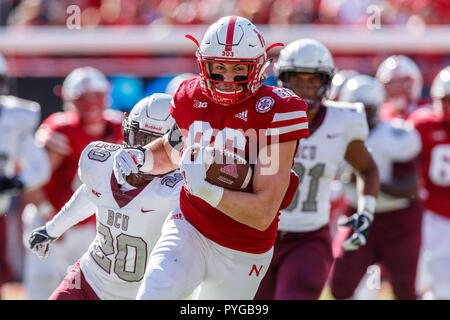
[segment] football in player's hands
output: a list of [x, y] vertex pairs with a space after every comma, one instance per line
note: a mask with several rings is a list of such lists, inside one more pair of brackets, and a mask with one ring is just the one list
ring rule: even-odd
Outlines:
[[[207, 147], [207, 154], [211, 155], [205, 159], [206, 167], [206, 176], [205, 180], [212, 184], [228, 189], [249, 192], [251, 189], [253, 172], [252, 168], [245, 158], [229, 150], [210, 147]], [[198, 154], [198, 150], [194, 150], [192, 153], [192, 161], [195, 161]]]

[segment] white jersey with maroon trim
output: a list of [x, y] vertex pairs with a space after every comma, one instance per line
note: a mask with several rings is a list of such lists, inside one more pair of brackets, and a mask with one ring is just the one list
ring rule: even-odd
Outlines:
[[[36, 146], [34, 142], [34, 133], [40, 120], [40, 105], [36, 102], [22, 99], [12, 96], [0, 96], [0, 176], [12, 177], [16, 175], [16, 165], [20, 163], [22, 170], [34, 170], [32, 181], [23, 181], [26, 188], [33, 188], [43, 182], [47, 175], [39, 176], [41, 171], [43, 174], [49, 167], [44, 151]], [[10, 196], [0, 196], [0, 214], [8, 208], [10, 200]]]
[[[308, 135], [308, 126], [306, 114], [307, 107], [305, 102], [294, 94], [291, 90], [264, 85], [251, 97], [237, 104], [226, 106], [220, 105], [209, 99], [200, 85], [199, 76], [182, 82], [175, 93], [171, 105], [171, 113], [182, 133], [185, 139], [185, 146], [194, 145], [225, 147], [241, 154], [254, 165], [260, 145], [273, 143], [300, 140]], [[180, 196], [180, 208], [187, 220], [206, 237], [225, 247], [251, 253], [262, 253], [267, 251], [272, 247], [276, 237], [278, 219], [276, 218], [266, 231], [259, 231], [234, 220], [201, 199], [190, 194], [184, 186]]]
[[294, 232], [304, 232], [317, 230], [329, 223], [330, 215], [330, 205], [331, 183], [335, 177], [344, 158], [348, 145], [355, 140], [366, 140], [368, 133], [368, 128], [363, 105], [359, 103], [338, 102], [326, 101], [326, 105], [319, 115], [322, 121], [309, 137], [303, 139], [295, 157], [294, 169], [300, 178], [300, 185], [289, 207], [281, 212], [279, 224], [279, 230]]
[[[414, 128], [404, 120], [399, 118], [395, 118], [387, 122], [380, 121], [371, 131], [366, 144], [378, 168], [380, 183], [391, 183], [394, 179], [398, 179], [405, 175], [418, 170], [415, 165], [415, 161], [421, 150], [421, 145], [420, 136]], [[375, 213], [398, 210], [406, 208], [412, 203], [410, 197], [394, 197], [380, 190], [377, 199]], [[344, 184], [345, 193], [352, 207], [357, 208], [357, 199], [356, 190], [353, 184]]]
[[[88, 250], [81, 259], [81, 269], [87, 281], [100, 299], [135, 299], [139, 286], [144, 275], [150, 253], [160, 235], [162, 225], [169, 212], [179, 206], [179, 194], [184, 181], [178, 170], [159, 177], [155, 177], [151, 182], [123, 193], [120, 189], [113, 173], [113, 166], [114, 152], [122, 146], [97, 141], [89, 144], [82, 153], [79, 164], [79, 174], [83, 184], [85, 196], [94, 206], [97, 222], [97, 234], [95, 239]], [[74, 216], [69, 223], [64, 221], [63, 215], [58, 214], [53, 220], [46, 225], [49, 234], [53, 236], [61, 234], [69, 226], [77, 222]], [[78, 213], [85, 216], [80, 218], [85, 218], [86, 213]]]

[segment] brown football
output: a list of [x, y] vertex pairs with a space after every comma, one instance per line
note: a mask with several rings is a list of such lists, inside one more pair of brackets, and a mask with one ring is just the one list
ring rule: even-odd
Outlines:
[[[207, 147], [211, 156], [207, 161], [206, 181], [212, 184], [220, 186], [227, 189], [249, 192], [251, 192], [253, 172], [252, 168], [245, 158], [233, 152], [228, 150], [210, 147]], [[197, 151], [193, 151], [192, 155], [194, 160], [197, 155]]]

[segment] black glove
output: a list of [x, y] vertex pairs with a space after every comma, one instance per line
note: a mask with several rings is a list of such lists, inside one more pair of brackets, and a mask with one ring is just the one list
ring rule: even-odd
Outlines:
[[17, 194], [23, 189], [24, 185], [17, 177], [10, 178], [3, 176], [4, 177], [0, 177], [0, 194], [9, 194], [13, 195]]
[[57, 238], [50, 237], [47, 233], [46, 228], [47, 227], [44, 226], [34, 229], [30, 236], [28, 241], [30, 246], [30, 249], [41, 259], [47, 258], [49, 254], [50, 244]]
[[366, 245], [368, 235], [373, 218], [373, 214], [367, 210], [364, 210], [360, 213], [356, 213], [349, 217], [345, 223], [339, 225], [344, 226], [352, 227], [354, 231], [344, 242], [342, 245], [344, 250], [347, 251], [355, 250], [362, 246]]

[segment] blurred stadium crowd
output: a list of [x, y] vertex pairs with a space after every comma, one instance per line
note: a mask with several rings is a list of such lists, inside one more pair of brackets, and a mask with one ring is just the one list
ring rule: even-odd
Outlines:
[[175, 0], [80, 0], [76, 1], [62, 0], [5, 0], [1, 2], [0, 15], [0, 25], [19, 26], [46, 25], [64, 25], [66, 8], [74, 4], [79, 6], [82, 11], [81, 22], [83, 26], [116, 25], [184, 24], [210, 24], [220, 17], [233, 14], [245, 17], [257, 24], [366, 24], [366, 9], [371, 5], [377, 5], [383, 12], [381, 24], [398, 24], [403, 25], [409, 23], [440, 24], [447, 24], [450, 11], [446, 0], [298, 0], [256, 0], [252, 1], [238, 0], [191, 0], [187, 1]]

